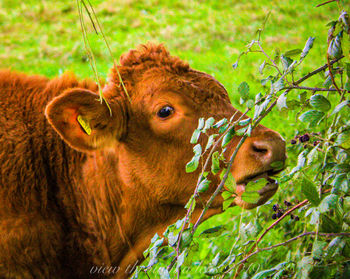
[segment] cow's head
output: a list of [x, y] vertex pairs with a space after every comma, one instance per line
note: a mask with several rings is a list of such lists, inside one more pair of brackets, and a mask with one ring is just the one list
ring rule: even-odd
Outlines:
[[[83, 152], [103, 152], [117, 156], [116, 165], [111, 167], [116, 170], [125, 187], [136, 187], [141, 184], [142, 191], [160, 203], [184, 206], [192, 194], [198, 178], [199, 169], [193, 173], [185, 174], [185, 165], [191, 159], [193, 154], [190, 139], [200, 117], [208, 118], [213, 116], [217, 121], [225, 117], [229, 119], [236, 111], [232, 106], [224, 87], [210, 75], [191, 69], [188, 64], [170, 55], [162, 45], [145, 45], [136, 50], [132, 50], [122, 56], [118, 68], [125, 85], [120, 83], [117, 71], [112, 69], [110, 77], [103, 91], [104, 95], [110, 106], [111, 112], [106, 105], [99, 102], [99, 96], [94, 92], [79, 88], [69, 89], [47, 105], [46, 114], [49, 121], [62, 138], [72, 147]], [[235, 201], [237, 205], [247, 208], [252, 208], [265, 202], [276, 192], [277, 186], [272, 179], [259, 193], [261, 197], [257, 203], [251, 204], [244, 202], [240, 197], [248, 181], [262, 177], [268, 178], [274, 172], [271, 166], [273, 162], [285, 160], [285, 143], [279, 134], [262, 126], [258, 126], [239, 150], [231, 171], [236, 181], [238, 196]], [[201, 196], [205, 200], [210, 196], [220, 181], [218, 177], [210, 176], [211, 185], [209, 190]], [[226, 155], [228, 159], [239, 141], [238, 137], [233, 139], [227, 150]], [[212, 206], [220, 208], [223, 200], [219, 196]], [[207, 136], [201, 136], [199, 140], [204, 145], [207, 140]], [[125, 93], [126, 88], [130, 101]], [[88, 126], [85, 130], [82, 126]]]

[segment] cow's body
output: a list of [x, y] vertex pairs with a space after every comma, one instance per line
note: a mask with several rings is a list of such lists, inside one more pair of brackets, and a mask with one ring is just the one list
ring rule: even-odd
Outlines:
[[[214, 113], [217, 120], [231, 116], [234, 111], [222, 86], [210, 76], [192, 70], [179, 59], [169, 56], [162, 46], [151, 45], [138, 52], [132, 51], [122, 58], [120, 71], [131, 99], [129, 103], [118, 81], [116, 71], [113, 70], [104, 92], [112, 107], [112, 117], [106, 107], [93, 100], [98, 86], [90, 80], [79, 81], [70, 73], [50, 81], [42, 77], [32, 77], [8, 71], [0, 71], [0, 278], [83, 278], [126, 277], [133, 265], [142, 261], [142, 253], [155, 233], [161, 234], [168, 225], [183, 217], [185, 211], [184, 206], [193, 192], [198, 173], [186, 174], [183, 168], [193, 155], [189, 140], [200, 116], [208, 117]], [[268, 144], [269, 157], [260, 158], [260, 153], [246, 144], [238, 155], [238, 160], [248, 153], [247, 163], [238, 165], [232, 171], [237, 182], [246, 181], [247, 177], [268, 171], [271, 161], [284, 160], [284, 145], [276, 133], [261, 127], [256, 130], [256, 137], [266, 137], [274, 144], [282, 146], [278, 152]], [[177, 110], [169, 120], [158, 119], [158, 103], [164, 107], [170, 103]], [[90, 121], [93, 134], [87, 135], [75, 121], [78, 115], [85, 115]], [[218, 196], [206, 217], [221, 211], [222, 200]], [[213, 176], [209, 192], [202, 195], [204, 200], [210, 196], [219, 180]], [[194, 212], [194, 219], [199, 214], [200, 208]], [[260, 203], [266, 201], [267, 195]]]

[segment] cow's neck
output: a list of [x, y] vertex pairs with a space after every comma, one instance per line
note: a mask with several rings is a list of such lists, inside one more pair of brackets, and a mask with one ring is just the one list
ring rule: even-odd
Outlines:
[[185, 211], [183, 207], [174, 207], [158, 204], [147, 191], [146, 187], [134, 181], [134, 185], [126, 185], [120, 175], [118, 168], [119, 160], [114, 152], [105, 151], [102, 153], [97, 153], [88, 157], [87, 161], [82, 169], [83, 176], [83, 183], [78, 184], [79, 194], [83, 198], [80, 202], [81, 214], [80, 219], [83, 219], [83, 226], [86, 226], [86, 231], [90, 236], [91, 243], [88, 242], [88, 250], [93, 250], [91, 253], [97, 256], [93, 259], [95, 265], [100, 265], [119, 266], [124, 269], [142, 260], [142, 253], [148, 246], [152, 237], [156, 232], [160, 234], [164, 231], [166, 227], [177, 220], [178, 218], [182, 218]]
[[[105, 151], [102, 153], [97, 153], [89, 157], [83, 169], [84, 179], [80, 189], [84, 202], [83, 206], [86, 229], [91, 235], [92, 242], [90, 248], [96, 250], [91, 253], [97, 256], [93, 259], [95, 265], [119, 266], [124, 271], [141, 262], [143, 251], [149, 246], [151, 238], [157, 233], [161, 235], [168, 226], [177, 220], [183, 218], [186, 212], [183, 206], [177, 206], [169, 204], [162, 204], [156, 200], [148, 188], [133, 177], [133, 181], [125, 181], [125, 176], [122, 172], [121, 162], [118, 158], [118, 154], [113, 151]], [[221, 210], [209, 210], [207, 217], [217, 213]], [[194, 212], [193, 218], [197, 219], [201, 211], [200, 209]]]

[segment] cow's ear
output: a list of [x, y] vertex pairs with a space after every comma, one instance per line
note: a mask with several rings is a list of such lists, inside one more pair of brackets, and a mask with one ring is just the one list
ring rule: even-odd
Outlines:
[[76, 88], [67, 91], [61, 95], [53, 99], [46, 107], [45, 114], [49, 122], [61, 137], [72, 147], [80, 151], [92, 151], [111, 146], [123, 135], [126, 121], [125, 110], [121, 108], [121, 103], [110, 103], [111, 112], [105, 103], [101, 103], [98, 95], [88, 90]]

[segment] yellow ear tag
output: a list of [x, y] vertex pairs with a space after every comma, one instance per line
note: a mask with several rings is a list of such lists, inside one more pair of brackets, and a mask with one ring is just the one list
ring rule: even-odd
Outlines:
[[77, 119], [79, 123], [85, 132], [89, 135], [91, 135], [91, 129], [89, 124], [87, 120], [85, 119], [80, 115], [78, 115]]

